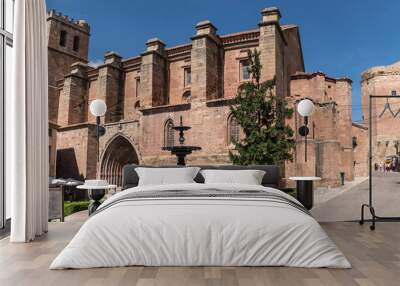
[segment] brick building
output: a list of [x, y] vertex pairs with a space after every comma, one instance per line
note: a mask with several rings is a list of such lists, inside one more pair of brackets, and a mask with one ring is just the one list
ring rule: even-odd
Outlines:
[[[286, 178], [292, 175], [317, 175], [323, 178], [320, 184], [334, 186], [339, 184], [339, 173], [344, 171], [347, 180], [354, 179], [354, 156], [351, 114], [351, 80], [344, 78], [331, 78], [320, 72], [305, 73], [299, 29], [296, 25], [280, 25], [281, 12], [275, 7], [261, 10], [261, 19], [256, 29], [225, 35], [219, 35], [215, 26], [209, 20], [198, 23], [189, 43], [169, 48], [158, 38], [147, 40], [145, 51], [140, 55], [124, 59], [114, 52], [106, 52], [102, 66], [94, 67], [88, 66], [89, 25], [83, 21], [76, 22], [52, 11], [48, 14], [49, 40], [49, 92], [50, 118], [59, 125], [57, 144], [57, 176], [62, 177], [96, 177], [96, 141], [94, 135], [95, 118], [88, 112], [89, 103], [96, 98], [104, 99], [109, 109], [103, 121], [107, 134], [100, 139], [100, 167], [102, 176], [114, 183], [120, 184], [122, 167], [128, 163], [135, 163], [156, 165], [175, 164], [176, 159], [160, 148], [177, 143], [177, 137], [170, 128], [179, 122], [179, 117], [183, 116], [184, 123], [193, 127], [187, 134], [187, 144], [201, 146], [202, 150], [194, 153], [188, 157], [188, 164], [230, 164], [228, 153], [233, 147], [233, 143], [240, 138], [240, 130], [235, 119], [230, 114], [229, 106], [236, 94], [237, 88], [244, 82], [249, 80], [247, 53], [249, 49], [256, 49], [261, 53], [262, 81], [276, 77], [275, 95], [285, 98], [294, 109], [301, 98], [308, 97], [314, 101], [316, 109], [310, 120], [309, 156], [308, 162], [304, 162], [304, 140], [296, 133], [297, 145], [293, 162], [286, 163], [281, 169]], [[302, 120], [296, 113], [289, 123], [296, 131]]]
[[[400, 155], [400, 135], [398, 132], [400, 125], [400, 97], [398, 98], [383, 99], [378, 98], [371, 101], [372, 115], [372, 152], [373, 156], [372, 160], [372, 164], [384, 162], [386, 157]], [[369, 103], [369, 95], [381, 96], [386, 95], [400, 96], [400, 61], [391, 65], [372, 67], [362, 73], [361, 89], [364, 121], [368, 125], [369, 115], [368, 105]]]

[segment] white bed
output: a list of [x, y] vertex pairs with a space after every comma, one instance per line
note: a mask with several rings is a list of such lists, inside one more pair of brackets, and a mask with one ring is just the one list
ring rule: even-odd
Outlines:
[[[156, 266], [277, 266], [351, 268], [350, 264], [320, 226], [309, 214], [294, 206], [279, 199], [283, 197], [291, 202], [299, 204], [294, 198], [278, 190], [261, 186], [232, 184], [201, 184], [194, 183], [157, 186], [142, 186], [129, 189], [115, 195], [103, 203], [96, 214], [88, 219], [73, 239], [51, 264], [50, 269], [108, 267], [135, 265]], [[224, 196], [182, 196], [123, 199], [150, 191], [155, 192], [175, 191], [204, 193], [227, 192], [249, 191], [249, 197]], [[272, 199], [252, 197], [252, 191], [265, 191]]]

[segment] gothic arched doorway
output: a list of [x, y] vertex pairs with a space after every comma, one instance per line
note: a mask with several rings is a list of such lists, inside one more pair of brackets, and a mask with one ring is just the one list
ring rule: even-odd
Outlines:
[[101, 167], [101, 178], [107, 180], [109, 184], [114, 184], [118, 186], [122, 186], [122, 168], [127, 164], [138, 164], [139, 160], [136, 152], [133, 146], [127, 139], [122, 136], [118, 136], [112, 140], [112, 141], [107, 147], [102, 158]]

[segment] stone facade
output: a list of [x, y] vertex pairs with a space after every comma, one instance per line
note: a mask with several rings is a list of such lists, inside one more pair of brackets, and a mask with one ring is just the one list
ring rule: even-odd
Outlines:
[[49, 89], [49, 120], [53, 122], [58, 122], [59, 106], [59, 96], [58, 81], [64, 80], [64, 76], [68, 73], [72, 64], [76, 62], [80, 62], [87, 63], [88, 59], [88, 54], [90, 26], [83, 20], [75, 21], [66, 16], [52, 10], [48, 12], [47, 21], [48, 47], [48, 55], [49, 75], [48, 79]]
[[[297, 103], [303, 98], [307, 97], [314, 101], [315, 107], [314, 113], [309, 117], [309, 126], [310, 132], [308, 138], [308, 149], [307, 162], [305, 162], [304, 138], [297, 134], [296, 139], [297, 143], [294, 161], [286, 164], [286, 175], [291, 176], [297, 175], [306, 176], [315, 175], [323, 179], [319, 184], [331, 186], [336, 186], [339, 182], [340, 173], [344, 172], [346, 180], [354, 180], [354, 152], [352, 142], [351, 93], [351, 80], [346, 78], [341, 78], [337, 79], [329, 77], [320, 72], [310, 73], [298, 72], [291, 76], [290, 87], [291, 95], [287, 97], [289, 103], [296, 110]], [[293, 118], [288, 122], [295, 131], [303, 124], [303, 119], [296, 112]]]
[[95, 134], [96, 130], [94, 125], [84, 123], [82, 124], [59, 127], [57, 139], [57, 163], [56, 176], [64, 178], [73, 178], [81, 180], [85, 178], [95, 178], [97, 165], [96, 161], [97, 155], [97, 147]]
[[[102, 120], [106, 128], [106, 135], [100, 139], [100, 174], [113, 183], [121, 184], [121, 168], [127, 163], [136, 163], [156, 165], [175, 164], [176, 158], [161, 149], [172, 137], [166, 134], [167, 123], [179, 124], [180, 115], [185, 125], [189, 125], [193, 128], [186, 133], [187, 144], [201, 146], [202, 150], [194, 153], [188, 157], [188, 164], [230, 164], [228, 154], [232, 147], [232, 134], [234, 127], [230, 115], [230, 106], [239, 86], [248, 80], [244, 73], [249, 49], [256, 49], [261, 53], [262, 81], [276, 77], [275, 95], [286, 99], [294, 109], [301, 98], [309, 97], [316, 103], [316, 110], [310, 119], [312, 128], [309, 140], [309, 160], [304, 163], [304, 140], [296, 135], [297, 145], [293, 162], [289, 162], [282, 166], [283, 176], [300, 175], [317, 175], [323, 178], [321, 184], [335, 186], [339, 184], [340, 172], [344, 172], [348, 180], [354, 179], [354, 152], [352, 142], [351, 101], [351, 81], [347, 79], [333, 79], [322, 73], [305, 73], [298, 26], [280, 24], [281, 12], [275, 7], [261, 10], [261, 19], [257, 29], [226, 35], [219, 35], [215, 26], [209, 21], [198, 22], [190, 43], [169, 48], [158, 38], [147, 40], [145, 51], [139, 56], [123, 59], [115, 52], [105, 53], [104, 64], [94, 68], [87, 65], [87, 45], [76, 58], [77, 63], [70, 62], [57, 68], [57, 72], [63, 70], [63, 79], [54, 84], [58, 93], [50, 97], [50, 109], [61, 127], [58, 134], [58, 176], [65, 176], [69, 165], [75, 171], [77, 176], [92, 178], [96, 176], [97, 147], [94, 132], [95, 119], [87, 110], [92, 99], [102, 98], [109, 107], [106, 116]], [[73, 26], [84, 38], [90, 27], [84, 22], [66, 24], [57, 18], [63, 17], [51, 11], [48, 23], [62, 23], [69, 27]], [[296, 131], [300, 125], [300, 117], [296, 114], [288, 122]], [[49, 51], [56, 50], [49, 57], [68, 57], [49, 44]], [[52, 31], [52, 37], [55, 43], [57, 33]], [[49, 74], [55, 67], [49, 63]], [[88, 37], [81, 42], [88, 44]], [[177, 144], [177, 134], [173, 139]], [[65, 28], [60, 26], [58, 33]], [[53, 89], [53, 82], [48, 89]]]
[[386, 157], [400, 155], [400, 135], [397, 131], [400, 126], [400, 61], [390, 65], [373, 67], [362, 73], [361, 89], [364, 121], [367, 127], [369, 123], [369, 95], [381, 96], [384, 95], [394, 95], [394, 98], [384, 99], [376, 98], [371, 101], [372, 117], [372, 131], [372, 164], [384, 162]]
[[48, 130], [49, 134], [49, 176], [51, 177], [55, 177], [56, 175], [56, 170], [57, 142], [57, 133], [59, 126], [56, 124], [50, 121]]
[[352, 130], [353, 137], [354, 159], [354, 171], [355, 177], [364, 177], [368, 175], [368, 160], [369, 162], [368, 155], [368, 128], [363, 124], [353, 123]]

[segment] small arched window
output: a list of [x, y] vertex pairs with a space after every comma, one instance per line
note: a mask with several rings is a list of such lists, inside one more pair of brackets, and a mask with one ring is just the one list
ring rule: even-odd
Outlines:
[[174, 125], [173, 121], [170, 119], [166, 121], [164, 128], [164, 147], [173, 147], [174, 145], [174, 128], [173, 130]]
[[233, 144], [235, 144], [239, 142], [240, 130], [239, 125], [235, 116], [231, 115], [230, 115], [228, 119], [228, 145]]
[[140, 108], [140, 101], [136, 101], [136, 102], [134, 106], [135, 110], [139, 110]]
[[189, 91], [187, 91], [183, 93], [182, 97], [182, 101], [185, 102], [190, 102], [191, 98], [191, 92]]
[[357, 138], [358, 137], [354, 136], [352, 138], [352, 146], [354, 150], [358, 145]]
[[73, 46], [73, 50], [77, 52], [78, 50], [79, 52], [80, 40], [79, 36], [74, 36]]
[[67, 38], [67, 32], [64, 30], [63, 29], [60, 33], [60, 38], [59, 45], [64, 47], [66, 46]]

